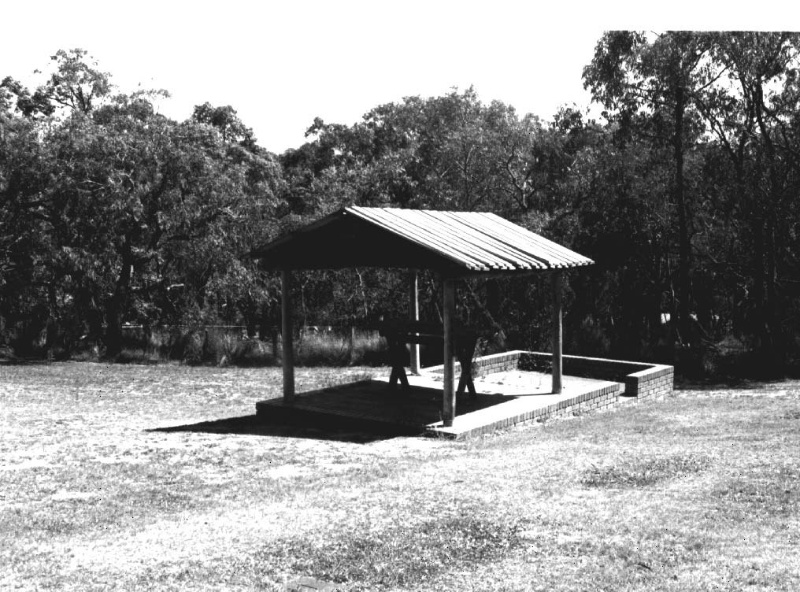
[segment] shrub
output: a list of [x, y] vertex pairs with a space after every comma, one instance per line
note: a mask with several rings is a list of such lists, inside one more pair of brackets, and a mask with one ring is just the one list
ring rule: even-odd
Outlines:
[[[169, 360], [178, 360], [190, 365], [205, 365], [266, 366], [277, 364], [280, 359], [279, 352], [273, 351], [272, 343], [244, 335], [241, 327], [197, 327], [175, 326], [147, 330], [140, 327], [133, 327], [125, 329], [123, 351], [115, 360], [122, 363], [152, 363]], [[301, 335], [295, 342], [295, 363], [299, 366], [331, 366], [380, 365], [386, 363], [386, 344], [376, 331], [349, 331], [345, 333], [324, 332]]]
[[298, 342], [295, 349], [295, 360], [298, 365], [311, 366], [374, 365], [384, 363], [386, 346], [383, 339], [375, 331], [365, 332], [356, 331], [347, 336], [334, 333], [323, 333], [304, 335]]

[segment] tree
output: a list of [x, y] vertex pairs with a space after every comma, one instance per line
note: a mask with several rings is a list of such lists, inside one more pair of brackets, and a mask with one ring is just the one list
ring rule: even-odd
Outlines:
[[409, 97], [400, 102], [381, 105], [365, 114], [362, 121], [352, 126], [325, 123], [318, 119], [308, 131], [315, 141], [284, 155], [284, 168], [299, 181], [293, 187], [311, 202], [318, 191], [340, 196], [336, 203], [385, 204], [406, 207], [497, 211], [513, 218], [537, 210], [553, 210], [554, 185], [566, 172], [568, 160], [564, 156], [560, 130], [546, 127], [533, 115], [519, 116], [513, 108], [499, 101], [484, 105], [472, 88], [462, 92], [453, 91], [444, 96], [431, 98]]
[[798, 78], [800, 71], [800, 35], [789, 33], [720, 33], [713, 36], [714, 57], [726, 73], [699, 106], [727, 162], [730, 175], [718, 182], [729, 190], [723, 211], [734, 226], [738, 240], [747, 247], [737, 259], [746, 265], [738, 266], [747, 282], [739, 282], [737, 291], [745, 290], [752, 296], [743, 301], [737, 312], [738, 327], [755, 336], [762, 366], [774, 374], [782, 372], [790, 343], [784, 319], [791, 319], [792, 281], [788, 279], [797, 275], [796, 228], [798, 213], [796, 198], [800, 168], [800, 137], [797, 132]]
[[677, 313], [678, 339], [686, 344], [692, 343], [692, 299], [691, 295], [692, 249], [691, 241], [692, 227], [690, 200], [687, 195], [685, 173], [687, 152], [699, 138], [700, 129], [693, 122], [693, 111], [697, 98], [717, 74], [709, 62], [710, 44], [708, 34], [688, 32], [670, 32], [650, 37], [642, 33], [623, 31], [605, 33], [598, 44], [592, 63], [584, 69], [584, 85], [593, 91], [594, 98], [612, 112], [606, 112], [624, 125], [631, 123], [637, 114], [647, 113], [657, 125], [653, 129], [658, 132], [662, 121], [667, 124], [662, 137], [671, 144], [673, 161], [672, 193], [678, 234], [678, 302], [672, 313]]
[[192, 117], [193, 121], [200, 123], [209, 125], [217, 129], [221, 135], [224, 142], [245, 144], [252, 149], [255, 145], [255, 140], [252, 130], [246, 126], [239, 118], [235, 109], [230, 105], [222, 107], [215, 107], [207, 102], [201, 105], [195, 106]]
[[110, 96], [113, 89], [110, 79], [110, 74], [99, 70], [97, 64], [88, 54], [85, 50], [76, 48], [71, 50], [59, 50], [51, 59], [55, 68], [46, 84], [39, 88], [34, 96], [38, 96], [49, 100], [53, 106], [59, 106], [71, 112], [89, 113], [96, 107], [98, 102]]
[[43, 209], [43, 194], [48, 178], [44, 157], [40, 147], [37, 127], [32, 121], [22, 115], [11, 92], [0, 86], [0, 337], [5, 337], [6, 327], [20, 327], [15, 345], [25, 354], [30, 353], [30, 345], [44, 328], [48, 315], [48, 293], [45, 289], [47, 278], [41, 263], [47, 260], [52, 248], [44, 228]]
[[[86, 52], [57, 53], [58, 69], [37, 93], [48, 100], [37, 112], [26, 108], [31, 93], [19, 86], [5, 86], [0, 171], [1, 219], [10, 223], [4, 267], [13, 266], [19, 281], [0, 285], [0, 301], [8, 311], [11, 297], [40, 285], [50, 326], [75, 326], [71, 343], [86, 329], [90, 339], [101, 339], [109, 357], [120, 352], [123, 322], [239, 319], [265, 297], [267, 283], [246, 255], [275, 229], [272, 220], [281, 195], [280, 167], [272, 156], [257, 145], [232, 108], [223, 108], [224, 120], [175, 122], [156, 113], [150, 92], [110, 95], [111, 84], [104, 75], [82, 61]], [[40, 259], [26, 259], [13, 250], [24, 239], [23, 228], [32, 221], [30, 240], [40, 240]], [[15, 95], [17, 116], [5, 125]], [[26, 244], [25, 253], [38, 253]]]

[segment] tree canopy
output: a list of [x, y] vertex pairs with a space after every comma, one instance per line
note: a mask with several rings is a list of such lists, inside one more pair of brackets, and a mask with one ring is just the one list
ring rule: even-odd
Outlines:
[[244, 255], [256, 244], [268, 237], [281, 202], [282, 186], [280, 167], [274, 157], [258, 147], [231, 107], [215, 109], [205, 104], [187, 121], [177, 123], [155, 112], [152, 93], [115, 94], [109, 75], [88, 66], [82, 50], [55, 54], [56, 72], [33, 93], [7, 78], [4, 82], [0, 187], [0, 215], [3, 219], [3, 273], [0, 312], [6, 324], [22, 323], [25, 336], [47, 329], [47, 343], [70, 348], [82, 337], [102, 342], [109, 356], [119, 352], [123, 322], [151, 323], [234, 320], [268, 295], [268, 284]]

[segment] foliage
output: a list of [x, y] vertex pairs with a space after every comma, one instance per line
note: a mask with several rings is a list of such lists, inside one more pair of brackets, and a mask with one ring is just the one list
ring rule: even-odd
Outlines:
[[297, 364], [305, 366], [349, 366], [353, 365], [368, 366], [385, 364], [387, 358], [385, 341], [374, 331], [353, 331], [349, 335], [337, 334], [332, 332], [326, 333], [304, 335], [297, 345], [295, 360]]
[[629, 32], [611, 32], [600, 39], [594, 61], [584, 71], [585, 84], [608, 110], [606, 116], [626, 141], [636, 142], [642, 150], [663, 151], [654, 164], [660, 167], [671, 161], [672, 173], [655, 180], [647, 202], [652, 205], [663, 203], [658, 197], [668, 189], [667, 216], [659, 232], [662, 244], [645, 275], [663, 295], [652, 299], [651, 311], [671, 314], [669, 343], [685, 348], [676, 354], [685, 371], [693, 369], [682, 353], [688, 354], [700, 371], [703, 361], [726, 336], [747, 341], [760, 359], [758, 367], [767, 374], [784, 373], [788, 359], [797, 356], [799, 346], [786, 335], [787, 321], [796, 327], [797, 282], [796, 228], [798, 221], [795, 194], [797, 136], [791, 123], [796, 117], [798, 52], [800, 36], [780, 33], [667, 33], [658, 35]]
[[[800, 240], [800, 118], [800, 36], [788, 32], [610, 32], [602, 35], [582, 80], [604, 112], [598, 120], [566, 106], [547, 121], [499, 101], [482, 102], [473, 88], [378, 105], [352, 125], [313, 120], [305, 144], [276, 157], [265, 151], [232, 106], [198, 105], [186, 121], [173, 121], [157, 113], [153, 103], [164, 91], [120, 93], [84, 50], [57, 51], [42, 85], [31, 91], [9, 76], [0, 83], [0, 340], [24, 355], [92, 348], [113, 357], [120, 349], [120, 328], [127, 323], [200, 331], [205, 324], [237, 324], [277, 348], [279, 290], [276, 276], [262, 273], [248, 255], [254, 247], [347, 205], [491, 211], [589, 256], [597, 265], [569, 276], [565, 289], [565, 346], [570, 352], [672, 362], [684, 373], [712, 373], [725, 367], [777, 376], [800, 366]], [[298, 273], [294, 287], [295, 316], [301, 325], [371, 328], [383, 316], [406, 316], [406, 276], [393, 270], [360, 269]], [[484, 350], [549, 347], [549, 287], [545, 280], [460, 281], [457, 304], [459, 317], [482, 332]], [[424, 272], [419, 279], [423, 319], [441, 319], [438, 278]]]
[[[221, 109], [227, 118], [206, 117], [209, 105], [197, 110], [193, 119], [179, 124], [156, 113], [152, 103], [153, 93], [113, 94], [109, 77], [86, 64], [82, 50], [56, 54], [57, 70], [35, 94], [45, 104], [34, 114], [27, 91], [13, 85], [17, 108], [6, 91], [2, 158], [4, 176], [0, 214], [7, 222], [2, 239], [4, 278], [0, 285], [0, 314], [11, 326], [20, 321], [35, 325], [29, 333], [46, 328], [46, 347], [74, 348], [83, 334], [91, 343], [100, 339], [109, 357], [120, 353], [122, 323], [198, 323], [256, 316], [258, 305], [269, 300], [270, 284], [244, 255], [269, 236], [281, 191], [280, 168], [271, 155], [257, 147], [230, 107]], [[18, 310], [21, 295], [27, 295], [28, 310]]]
[[[288, 171], [295, 168], [301, 155], [311, 164], [316, 185], [305, 176], [297, 189], [307, 192], [325, 191], [341, 204], [374, 205], [390, 204], [403, 207], [466, 210], [489, 210], [512, 216], [548, 204], [547, 189], [552, 176], [559, 172], [560, 145], [556, 134], [550, 133], [535, 116], [529, 115], [520, 118], [514, 108], [497, 101], [485, 106], [472, 88], [463, 92], [453, 91], [445, 96], [426, 99], [408, 96], [402, 103], [382, 105], [367, 113], [361, 122], [349, 127], [317, 120], [307, 133], [316, 140], [297, 151], [290, 151], [282, 157]], [[545, 161], [550, 167], [536, 166]]]

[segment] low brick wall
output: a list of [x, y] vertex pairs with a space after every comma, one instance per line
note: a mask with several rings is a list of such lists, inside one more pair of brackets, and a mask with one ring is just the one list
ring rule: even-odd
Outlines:
[[[592, 357], [564, 355], [562, 359], [564, 374], [574, 376], [619, 382], [625, 385], [624, 395], [641, 399], [659, 399], [673, 393], [674, 370], [673, 366]], [[477, 358], [473, 361], [473, 377], [478, 378], [492, 373], [516, 370], [531, 370], [550, 373], [552, 356], [548, 353], [516, 350]], [[442, 365], [425, 369], [435, 373], [442, 373]], [[456, 362], [456, 373], [460, 373], [460, 364]]]
[[[563, 373], [568, 375], [614, 381], [625, 384], [625, 395], [645, 399], [661, 399], [673, 392], [674, 366], [569, 355], [563, 355]], [[552, 355], [548, 353], [519, 351], [518, 368], [547, 372], [551, 371]]]
[[570, 416], [582, 411], [598, 410], [613, 406], [617, 403], [617, 399], [620, 393], [620, 389], [619, 385], [611, 385], [592, 392], [586, 393], [570, 399], [566, 399], [555, 404], [536, 410], [533, 415], [533, 419], [541, 417], [545, 417], [549, 418], [561, 416]]
[[[582, 413], [606, 409], [612, 407], [618, 403], [622, 385], [618, 383], [606, 383], [594, 390], [571, 397], [566, 397], [549, 405], [537, 406], [522, 410], [517, 409], [503, 413], [498, 411], [498, 419], [486, 421], [485, 423], [475, 422], [471, 425], [464, 426], [457, 418], [452, 427], [437, 426], [429, 427], [427, 431], [429, 435], [451, 439], [464, 439], [478, 436], [526, 422], [578, 415]], [[498, 409], [514, 403], [498, 404]]]
[[[515, 370], [519, 368], [519, 363], [521, 351], [510, 351], [476, 358], [473, 362], [473, 378], [481, 377], [493, 373]], [[456, 371], [460, 373], [460, 364], [457, 363]]]

